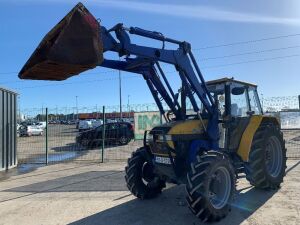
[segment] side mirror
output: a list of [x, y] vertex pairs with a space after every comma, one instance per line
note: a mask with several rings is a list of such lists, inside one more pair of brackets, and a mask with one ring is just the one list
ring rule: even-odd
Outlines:
[[232, 87], [231, 93], [234, 95], [242, 95], [245, 91], [245, 87], [234, 87], [233, 89]]

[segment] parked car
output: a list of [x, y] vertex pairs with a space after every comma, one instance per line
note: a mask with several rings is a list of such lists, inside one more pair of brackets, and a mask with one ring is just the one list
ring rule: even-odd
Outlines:
[[68, 123], [68, 125], [75, 125], [77, 122], [74, 120], [69, 120]]
[[17, 124], [16, 129], [17, 137], [20, 137], [20, 130], [22, 126], [18, 123]]
[[117, 121], [117, 119], [106, 119], [106, 123], [115, 123], [120, 122], [122, 121]]
[[60, 123], [61, 124], [65, 125], [69, 123], [65, 120], [61, 120]]
[[122, 118], [121, 121], [131, 123], [133, 124], [134, 122], [134, 118]]
[[[105, 139], [106, 143], [112, 144], [113, 143], [117, 143], [123, 145], [125, 145], [129, 143], [134, 137], [134, 130], [132, 124], [125, 122], [119, 122], [117, 123], [111, 123], [105, 124]], [[93, 147], [100, 146], [102, 142], [102, 137], [103, 125], [102, 125], [95, 128], [78, 134], [76, 138], [76, 143], [80, 144], [81, 145], [89, 147]]]
[[20, 128], [19, 135], [22, 136], [39, 136], [43, 135], [43, 129], [37, 126], [33, 125], [28, 125], [30, 126], [25, 125]]
[[98, 120], [94, 120], [90, 121], [92, 122], [92, 128], [95, 128], [103, 124], [102, 120], [96, 119]]
[[78, 129], [80, 133], [81, 132], [85, 130], [88, 130], [92, 128], [92, 122], [89, 120], [80, 120], [78, 125]]
[[38, 128], [45, 129], [46, 127], [46, 122], [39, 122], [35, 123], [35, 126], [40, 127]]
[[26, 126], [35, 125], [34, 122], [30, 121], [23, 121], [23, 123], [22, 121], [20, 125], [22, 126]]

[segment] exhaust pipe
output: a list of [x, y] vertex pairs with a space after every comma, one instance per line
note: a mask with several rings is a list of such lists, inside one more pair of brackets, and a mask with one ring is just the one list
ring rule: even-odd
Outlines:
[[23, 79], [44, 80], [55, 80], [57, 81], [64, 80], [87, 70], [92, 69], [101, 64], [103, 60], [103, 46], [100, 35], [100, 24], [94, 17], [85, 7], [82, 3], [78, 3], [49, 33], [48, 32], [19, 73], [19, 78]]

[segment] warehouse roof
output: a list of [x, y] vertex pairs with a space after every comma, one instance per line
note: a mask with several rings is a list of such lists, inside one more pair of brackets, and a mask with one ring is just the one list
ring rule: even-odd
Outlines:
[[18, 95], [18, 93], [16, 91], [2, 87], [0, 85], [0, 90], [6, 92], [12, 93]]

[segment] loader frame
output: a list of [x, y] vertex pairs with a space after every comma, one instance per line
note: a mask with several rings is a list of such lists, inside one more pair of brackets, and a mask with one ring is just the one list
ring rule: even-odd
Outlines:
[[[126, 56], [125, 61], [104, 59], [100, 66], [135, 73], [142, 74], [161, 113], [165, 117], [166, 121], [169, 121], [162, 104], [163, 99], [167, 105], [175, 116], [174, 120], [184, 120], [187, 118], [185, 107], [186, 98], [189, 98], [193, 108], [201, 121], [205, 118], [209, 121], [206, 128], [207, 135], [210, 137], [209, 148], [219, 150], [218, 143], [219, 136], [218, 121], [218, 112], [214, 101], [206, 86], [205, 81], [191, 50], [191, 46], [188, 42], [175, 40], [164, 36], [160, 32], [150, 31], [135, 27], [126, 28], [121, 23], [108, 30], [102, 26], [101, 29], [101, 36], [104, 48], [103, 49], [104, 52], [109, 51], [117, 52], [120, 56]], [[181, 93], [184, 97], [181, 98], [181, 104], [179, 104], [176, 95], [172, 89], [160, 64], [161, 62], [174, 65], [182, 82], [182, 89], [185, 93]], [[129, 34], [132, 34], [163, 42], [161, 49], [136, 45], [131, 43]], [[166, 42], [178, 45], [178, 49], [174, 50], [167, 50], [164, 48]], [[197, 100], [201, 101], [203, 107], [202, 112], [198, 105]], [[112, 36], [111, 32], [114, 32], [117, 40]]]

